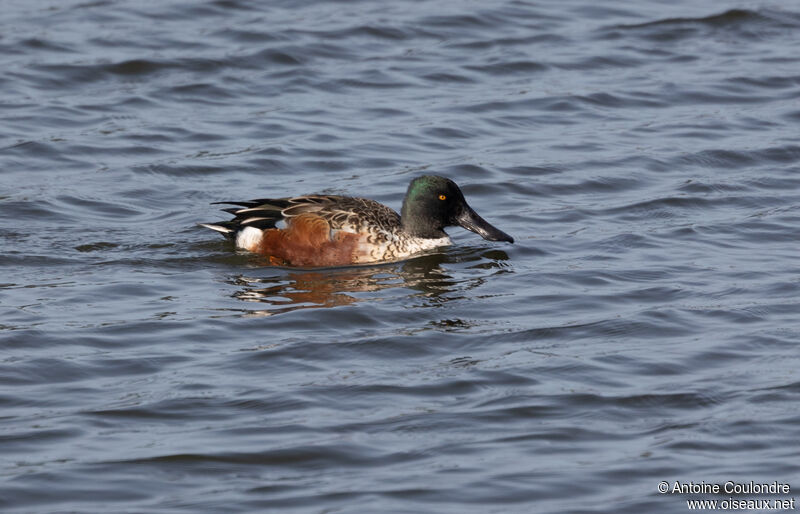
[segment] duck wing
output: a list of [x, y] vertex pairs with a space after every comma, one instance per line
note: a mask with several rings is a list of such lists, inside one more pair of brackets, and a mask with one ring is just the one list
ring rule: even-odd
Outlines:
[[211, 224], [203, 225], [231, 236], [247, 227], [252, 227], [263, 230], [282, 227], [276, 226], [281, 222], [290, 222], [292, 218], [308, 213], [317, 215], [328, 222], [332, 230], [341, 230], [357, 233], [365, 230], [395, 233], [401, 226], [399, 214], [390, 208], [376, 201], [364, 198], [330, 195], [306, 195], [297, 197], [270, 199], [266, 198], [247, 201], [215, 202], [215, 204], [235, 205], [222, 210], [235, 216], [232, 220]]

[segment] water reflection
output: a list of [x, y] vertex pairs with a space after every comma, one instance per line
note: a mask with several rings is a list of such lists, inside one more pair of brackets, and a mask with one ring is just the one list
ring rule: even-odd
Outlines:
[[461, 248], [452, 252], [427, 254], [404, 262], [358, 267], [303, 270], [269, 267], [254, 268], [249, 274], [232, 277], [231, 282], [241, 288], [232, 295], [243, 302], [257, 302], [261, 308], [246, 311], [248, 316], [268, 316], [300, 309], [337, 307], [367, 300], [381, 300], [383, 291], [405, 289], [411, 290], [413, 296], [423, 297], [428, 305], [441, 304], [461, 296], [450, 296], [452, 292], [472, 289], [482, 284], [491, 273], [484, 273], [474, 276], [454, 278], [448, 269], [469, 264], [466, 268], [491, 270], [504, 269], [509, 256], [504, 252], [495, 250]]

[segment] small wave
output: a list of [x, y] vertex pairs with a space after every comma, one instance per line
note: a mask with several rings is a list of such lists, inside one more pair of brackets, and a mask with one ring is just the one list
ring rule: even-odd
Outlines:
[[613, 39], [627, 33], [633, 33], [644, 39], [659, 42], [675, 41], [702, 36], [709, 33], [731, 33], [742, 39], [757, 40], [780, 31], [800, 28], [800, 14], [786, 11], [735, 9], [702, 17], [681, 17], [667, 18], [636, 24], [622, 24], [600, 29], [601, 37]]
[[755, 11], [742, 9], [732, 9], [721, 13], [704, 17], [690, 18], [679, 17], [673, 18], [668, 18], [636, 24], [618, 25], [621, 28], [636, 28], [667, 25], [686, 24], [702, 24], [714, 26], [720, 26], [729, 25], [733, 23], [750, 22], [766, 18]]

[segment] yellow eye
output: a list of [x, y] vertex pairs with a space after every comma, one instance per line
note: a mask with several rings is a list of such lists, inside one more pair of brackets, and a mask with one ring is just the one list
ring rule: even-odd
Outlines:
[[447, 199], [446, 195], [442, 194], [440, 194], [439, 197], [439, 199], [443, 201]]

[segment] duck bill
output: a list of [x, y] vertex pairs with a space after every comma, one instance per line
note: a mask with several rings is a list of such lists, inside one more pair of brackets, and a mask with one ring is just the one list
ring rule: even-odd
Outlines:
[[494, 241], [505, 241], [511, 243], [515, 242], [513, 237], [493, 226], [482, 218], [472, 209], [466, 205], [465, 208], [459, 216], [455, 218], [456, 224], [479, 235], [487, 240]]

